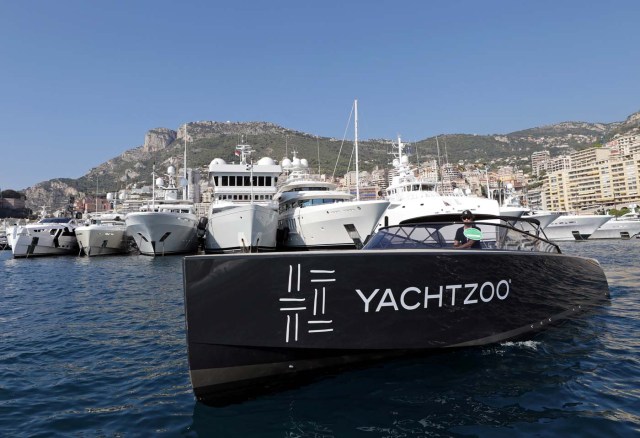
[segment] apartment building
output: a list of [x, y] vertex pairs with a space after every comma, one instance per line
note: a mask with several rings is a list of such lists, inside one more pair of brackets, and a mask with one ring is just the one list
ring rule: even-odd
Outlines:
[[592, 148], [591, 150], [583, 151], [570, 158], [581, 164], [570, 169], [565, 169], [547, 174], [541, 193], [542, 206], [546, 209], [568, 211], [593, 211], [599, 208], [620, 208], [626, 205], [640, 202], [640, 151], [620, 158], [597, 160], [609, 156], [606, 152], [597, 152], [610, 149], [604, 148]]

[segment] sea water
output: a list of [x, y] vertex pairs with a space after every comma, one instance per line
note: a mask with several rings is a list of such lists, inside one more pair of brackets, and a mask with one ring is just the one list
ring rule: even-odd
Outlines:
[[584, 436], [605, 437], [640, 436], [640, 239], [621, 241], [562, 242], [563, 252], [599, 259], [605, 271], [611, 288], [611, 302], [598, 310], [534, 336], [531, 340], [444, 352], [425, 357], [394, 361], [321, 379], [309, 385], [222, 408], [209, 407], [195, 402], [189, 380], [185, 337], [181, 257], [114, 256], [89, 258], [59, 257], [12, 259], [10, 251], [0, 251], [0, 432], [5, 436], [125, 436], [396, 437], [429, 436], [445, 437]]

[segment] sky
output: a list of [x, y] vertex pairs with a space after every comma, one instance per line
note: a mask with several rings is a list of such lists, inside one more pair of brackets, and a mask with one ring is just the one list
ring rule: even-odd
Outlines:
[[0, 189], [22, 189], [53, 178], [78, 178], [96, 166], [144, 143], [145, 132], [158, 126], [177, 130], [183, 123], [197, 121], [264, 121], [322, 137], [353, 138], [353, 129], [346, 130], [354, 98], [358, 100], [358, 139], [402, 137], [407, 142], [444, 134], [501, 134], [566, 121], [615, 123], [640, 110], [640, 1], [589, 2], [566, 0], [507, 1], [351, 0], [294, 1], [138, 0], [87, 1], [83, 0], [0, 0]]

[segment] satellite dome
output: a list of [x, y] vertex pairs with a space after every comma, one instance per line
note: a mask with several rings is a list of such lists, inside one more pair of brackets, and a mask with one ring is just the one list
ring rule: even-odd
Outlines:
[[256, 163], [259, 165], [274, 165], [275, 163], [275, 162], [272, 158], [268, 157], [263, 157]]
[[114, 198], [114, 197], [113, 193], [109, 192], [106, 196], [108, 201], [112, 201]]
[[155, 182], [156, 186], [160, 187], [164, 186], [164, 182], [163, 178], [159, 177], [155, 179]]
[[180, 179], [180, 186], [183, 187], [187, 187], [188, 185], [188, 180], [186, 178], [182, 177]]
[[124, 200], [126, 199], [126, 195], [125, 192], [123, 192], [118, 195], [119, 200]]
[[398, 167], [399, 163], [399, 161], [396, 157], [396, 159], [393, 159], [392, 165], [394, 166], [392, 167]]
[[303, 159], [300, 160], [300, 164], [303, 168], [307, 168], [308, 166], [308, 160], [307, 160], [303, 158]]
[[404, 164], [408, 164], [409, 160], [409, 159], [407, 155], [403, 155], [401, 158], [401, 163]]
[[301, 162], [299, 158], [295, 157], [297, 158], [293, 158], [292, 162], [292, 166], [295, 167], [300, 167]]
[[167, 172], [170, 175], [175, 175], [176, 171], [175, 167], [171, 165], [171, 166], [168, 167]]
[[291, 168], [292, 164], [291, 160], [290, 159], [285, 157], [285, 158], [282, 159], [281, 163], [282, 167], [286, 169]]

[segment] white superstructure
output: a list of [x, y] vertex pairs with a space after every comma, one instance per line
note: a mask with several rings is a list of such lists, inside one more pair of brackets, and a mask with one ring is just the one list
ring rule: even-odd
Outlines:
[[292, 160], [286, 158], [282, 160], [282, 167], [287, 176], [285, 183], [281, 186], [275, 198], [279, 203], [278, 234], [282, 247], [286, 249], [307, 250], [338, 248], [355, 248], [371, 235], [381, 215], [389, 205], [387, 200], [369, 201], [357, 201], [354, 195], [336, 190], [336, 185], [310, 174], [307, 159], [298, 159], [295, 155]]
[[178, 189], [175, 182], [175, 170], [174, 166], [169, 166], [168, 171], [169, 183], [165, 186], [163, 178], [156, 178], [154, 182], [157, 187], [163, 194], [159, 200], [154, 194], [152, 200], [140, 208], [140, 211], [128, 213], [125, 219], [127, 234], [132, 237], [141, 254], [154, 256], [187, 253], [193, 253], [197, 251], [199, 243], [197, 232], [198, 228], [198, 218], [194, 211], [194, 206], [192, 202], [178, 199]]
[[205, 235], [204, 249], [206, 253], [274, 251], [276, 247], [277, 213], [277, 204], [273, 200], [276, 190], [278, 177], [282, 171], [282, 167], [269, 157], [263, 157], [254, 164], [251, 160], [252, 148], [245, 144], [239, 144], [235, 150], [235, 154], [240, 157], [239, 162], [229, 164], [219, 157], [212, 160], [209, 166], [209, 182], [214, 186], [214, 198], [210, 205]]
[[77, 255], [79, 250], [78, 243], [75, 234], [75, 229], [78, 224], [75, 219], [65, 218], [44, 218], [36, 223], [31, 223], [24, 225], [15, 225], [7, 228], [7, 234], [8, 243], [11, 247], [14, 258], [51, 255]]
[[404, 220], [427, 216], [446, 214], [459, 214], [468, 209], [475, 214], [488, 214], [498, 216], [500, 212], [499, 203], [495, 200], [474, 196], [460, 189], [455, 189], [453, 195], [441, 195], [438, 191], [439, 181], [432, 179], [419, 178], [415, 176], [407, 155], [403, 154], [404, 145], [398, 137], [398, 151], [393, 161], [393, 165], [395, 174], [390, 185], [386, 190], [386, 197], [391, 203], [380, 219], [379, 226], [397, 225]]

